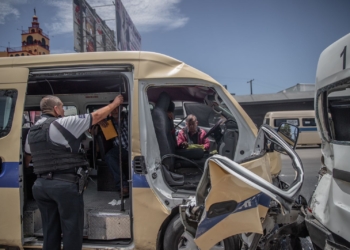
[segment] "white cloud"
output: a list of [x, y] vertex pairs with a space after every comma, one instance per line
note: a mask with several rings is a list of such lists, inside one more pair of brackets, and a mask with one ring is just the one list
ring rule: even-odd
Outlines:
[[53, 17], [51, 21], [45, 24], [49, 30], [50, 30], [53, 35], [57, 34], [70, 33], [73, 31], [73, 5], [72, 0], [48, 0], [47, 4], [54, 7], [57, 11], [56, 15]]
[[182, 0], [144, 0], [124, 1], [123, 3], [131, 18], [139, 31], [144, 32], [151, 31], [157, 29], [174, 29], [182, 27], [188, 22], [189, 18], [181, 14], [180, 10], [177, 6]]
[[20, 14], [18, 10], [15, 6], [17, 4], [22, 4], [26, 3], [26, 0], [2, 0], [0, 3], [0, 24], [4, 24], [7, 16], [14, 15], [15, 19], [19, 18]]
[[[149, 32], [158, 29], [170, 30], [182, 27], [188, 22], [189, 18], [183, 15], [178, 7], [181, 0], [124, 0], [123, 3], [128, 13], [139, 32]], [[51, 6], [57, 9], [56, 15], [52, 18], [52, 22], [46, 26], [52, 31], [52, 34], [61, 34], [71, 32], [73, 31], [73, 0], [47, 0], [46, 3]], [[105, 20], [111, 19], [115, 19], [115, 6], [107, 6], [105, 7], [95, 7], [96, 11], [101, 18]], [[92, 7], [97, 6], [110, 5], [112, 4], [112, 0], [86, 0]], [[111, 29], [115, 30], [115, 20], [111, 20], [106, 23]]]

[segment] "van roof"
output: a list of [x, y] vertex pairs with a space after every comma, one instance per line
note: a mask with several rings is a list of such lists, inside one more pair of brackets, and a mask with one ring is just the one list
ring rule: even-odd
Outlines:
[[350, 77], [350, 64], [346, 63], [346, 59], [348, 52], [346, 52], [346, 48], [350, 42], [350, 34], [347, 34], [326, 48], [320, 55], [317, 67], [316, 76], [316, 94], [318, 89], [322, 88], [328, 85]]
[[289, 116], [287, 117], [296, 116], [294, 117], [305, 116], [314, 117], [315, 115], [315, 111], [313, 110], [300, 110], [298, 111], [275, 111], [267, 112], [265, 116], [266, 117], [280, 117]]
[[218, 82], [208, 75], [176, 59], [159, 53], [139, 51], [116, 51], [112, 52], [93, 52], [81, 53], [59, 54], [55, 54], [36, 56], [24, 56], [16, 57], [0, 58], [0, 68], [7, 67], [14, 67], [37, 68], [50, 67], [80, 65], [100, 65], [123, 64], [130, 64], [134, 66], [134, 79], [141, 79], [174, 78], [190, 78], [203, 80], [222, 86]]

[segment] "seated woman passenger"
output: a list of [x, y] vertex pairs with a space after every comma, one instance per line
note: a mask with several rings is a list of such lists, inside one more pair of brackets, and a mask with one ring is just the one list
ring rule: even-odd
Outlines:
[[198, 127], [198, 122], [196, 116], [195, 116], [191, 114], [186, 119], [186, 127], [185, 127], [179, 132], [177, 140], [177, 143], [180, 148], [187, 148], [189, 144], [197, 144], [204, 145], [204, 149], [208, 152], [210, 145], [209, 138], [205, 138], [206, 132], [202, 129]]

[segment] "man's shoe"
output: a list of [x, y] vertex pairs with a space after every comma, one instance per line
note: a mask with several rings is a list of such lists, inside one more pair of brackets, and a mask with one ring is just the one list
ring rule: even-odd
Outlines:
[[129, 197], [129, 188], [127, 187], [123, 187], [122, 191], [120, 192], [120, 196], [123, 196], [125, 199], [125, 197]]

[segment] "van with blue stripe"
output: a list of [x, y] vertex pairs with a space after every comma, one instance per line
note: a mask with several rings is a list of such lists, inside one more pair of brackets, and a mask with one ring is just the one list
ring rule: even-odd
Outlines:
[[[29, 129], [41, 117], [39, 102], [45, 95], [56, 95], [64, 104], [65, 116], [74, 115], [81, 117], [107, 104], [119, 93], [125, 98], [119, 113], [124, 113], [128, 123], [129, 157], [120, 163], [122, 174], [129, 180], [129, 197], [120, 197], [111, 171], [105, 161], [105, 154], [114, 142], [97, 126], [91, 127], [85, 134], [82, 144], [90, 165], [90, 182], [84, 193], [84, 220], [83, 249], [140, 249], [144, 250], [201, 249], [237, 249], [238, 234], [260, 235], [266, 231], [262, 222], [268, 215], [271, 204], [277, 206], [289, 204], [300, 190], [302, 182], [302, 168], [298, 173], [301, 177], [293, 183], [292, 192], [277, 191], [284, 186], [277, 177], [281, 171], [281, 161], [279, 152], [267, 148], [267, 139], [280, 138], [273, 130], [265, 135], [259, 130], [231, 94], [219, 83], [208, 75], [176, 59], [152, 52], [134, 51], [118, 51], [4, 58], [0, 59], [0, 249], [41, 249], [43, 244], [43, 233], [40, 212], [31, 192], [33, 184], [37, 176], [33, 174], [33, 164], [24, 164], [24, 144]], [[174, 122], [167, 113], [171, 103], [181, 103], [188, 114], [194, 114], [203, 125], [211, 143], [209, 152], [200, 147], [185, 149], [177, 147]], [[195, 196], [202, 212], [195, 223], [191, 217], [182, 220], [180, 216], [188, 213], [181, 213], [182, 205], [192, 201]], [[181, 225], [188, 219], [194, 228]], [[283, 222], [295, 217], [289, 216]]]
[[300, 146], [316, 146], [314, 145], [321, 146], [321, 140], [319, 135], [317, 129], [315, 118], [315, 110], [301, 110], [297, 111], [273, 111], [266, 113], [263, 123], [269, 125], [277, 130], [281, 123], [285, 122], [299, 127], [299, 135], [297, 145]]

